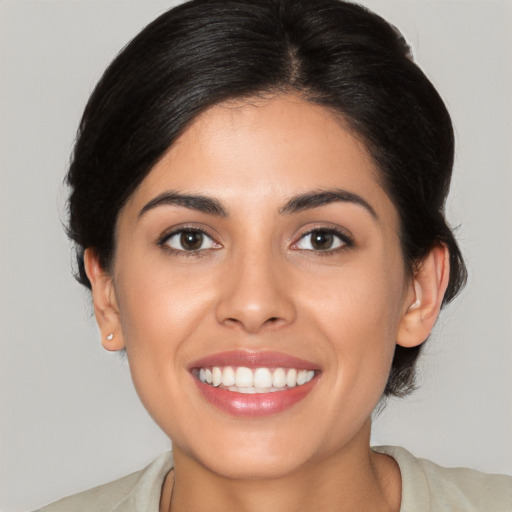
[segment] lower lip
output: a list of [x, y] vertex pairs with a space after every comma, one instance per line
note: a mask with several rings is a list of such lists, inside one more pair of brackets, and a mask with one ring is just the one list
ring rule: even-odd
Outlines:
[[200, 391], [206, 400], [223, 411], [235, 416], [250, 417], [258, 417], [267, 416], [279, 413], [288, 409], [302, 400], [311, 392], [317, 381], [318, 376], [315, 376], [311, 381], [303, 385], [281, 391], [265, 393], [245, 394], [235, 392], [205, 384], [195, 377], [193, 377]]

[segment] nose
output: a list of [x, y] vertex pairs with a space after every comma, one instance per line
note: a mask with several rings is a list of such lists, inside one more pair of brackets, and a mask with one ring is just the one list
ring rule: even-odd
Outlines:
[[283, 327], [293, 322], [296, 314], [291, 292], [290, 279], [282, 264], [278, 263], [270, 254], [252, 254], [250, 255], [241, 255], [230, 263], [229, 267], [224, 275], [220, 276], [222, 292], [216, 310], [217, 320], [224, 325], [232, 327], [238, 327], [249, 333], [255, 334], [267, 329]]

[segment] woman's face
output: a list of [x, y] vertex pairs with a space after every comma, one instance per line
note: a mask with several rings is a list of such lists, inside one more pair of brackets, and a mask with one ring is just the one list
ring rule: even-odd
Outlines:
[[411, 286], [400, 251], [397, 210], [379, 184], [375, 168], [363, 145], [325, 109], [308, 103], [295, 96], [279, 96], [272, 99], [225, 103], [206, 110], [187, 130], [147, 176], [120, 213], [117, 229], [117, 249], [112, 273], [121, 334], [127, 353], [134, 382], [143, 404], [181, 452], [222, 475], [249, 477], [283, 475], [313, 462], [338, 454], [359, 443], [368, 446], [369, 418], [382, 393], [387, 379], [401, 319], [410, 301]]

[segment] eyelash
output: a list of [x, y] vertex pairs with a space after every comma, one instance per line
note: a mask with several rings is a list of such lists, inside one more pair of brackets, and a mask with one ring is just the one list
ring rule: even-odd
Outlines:
[[354, 247], [354, 239], [342, 230], [331, 227], [325, 227], [319, 226], [311, 229], [301, 235], [297, 242], [293, 243], [292, 247], [297, 246], [301, 240], [303, 240], [308, 236], [317, 233], [332, 235], [338, 238], [343, 243], [339, 246], [332, 249], [323, 250], [305, 249], [296, 248], [301, 251], [313, 253], [318, 256], [327, 256], [339, 253], [351, 248]]
[[[302, 234], [297, 241], [293, 243], [291, 247], [299, 251], [306, 252], [310, 252], [320, 256], [327, 256], [341, 252], [351, 248], [355, 245], [351, 236], [341, 230], [331, 227], [315, 227]], [[201, 234], [215, 244], [221, 247], [209, 234], [206, 230], [196, 227], [181, 226], [168, 233], [163, 234], [158, 241], [157, 244], [167, 251], [182, 257], [203, 256], [212, 249], [217, 249], [213, 247], [204, 249], [193, 250], [177, 249], [169, 246], [168, 243], [174, 236], [186, 233], [190, 233]], [[301, 249], [296, 246], [308, 236], [314, 233], [318, 233], [332, 235], [338, 238], [342, 244], [334, 249], [321, 250], [309, 249]]]
[[157, 244], [167, 251], [175, 255], [182, 257], [191, 257], [193, 256], [198, 257], [205, 255], [210, 250], [215, 248], [211, 248], [194, 250], [176, 249], [168, 245], [168, 243], [174, 236], [186, 233], [200, 234], [207, 238], [214, 244], [220, 246], [206, 230], [196, 227], [181, 226], [181, 227], [172, 230], [171, 232], [163, 234], [158, 241]]

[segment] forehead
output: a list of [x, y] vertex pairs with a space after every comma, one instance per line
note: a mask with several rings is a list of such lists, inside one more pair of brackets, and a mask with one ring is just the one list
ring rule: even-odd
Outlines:
[[196, 118], [150, 172], [130, 200], [140, 205], [168, 189], [214, 196], [223, 201], [240, 202], [240, 198], [248, 204], [281, 203], [291, 196], [315, 190], [340, 188], [362, 196], [369, 202], [376, 204], [376, 209], [383, 207], [394, 209], [379, 183], [379, 174], [364, 144], [347, 126], [342, 117], [321, 106], [310, 103], [294, 95], [283, 95], [266, 99], [256, 98], [226, 102], [213, 106]]

